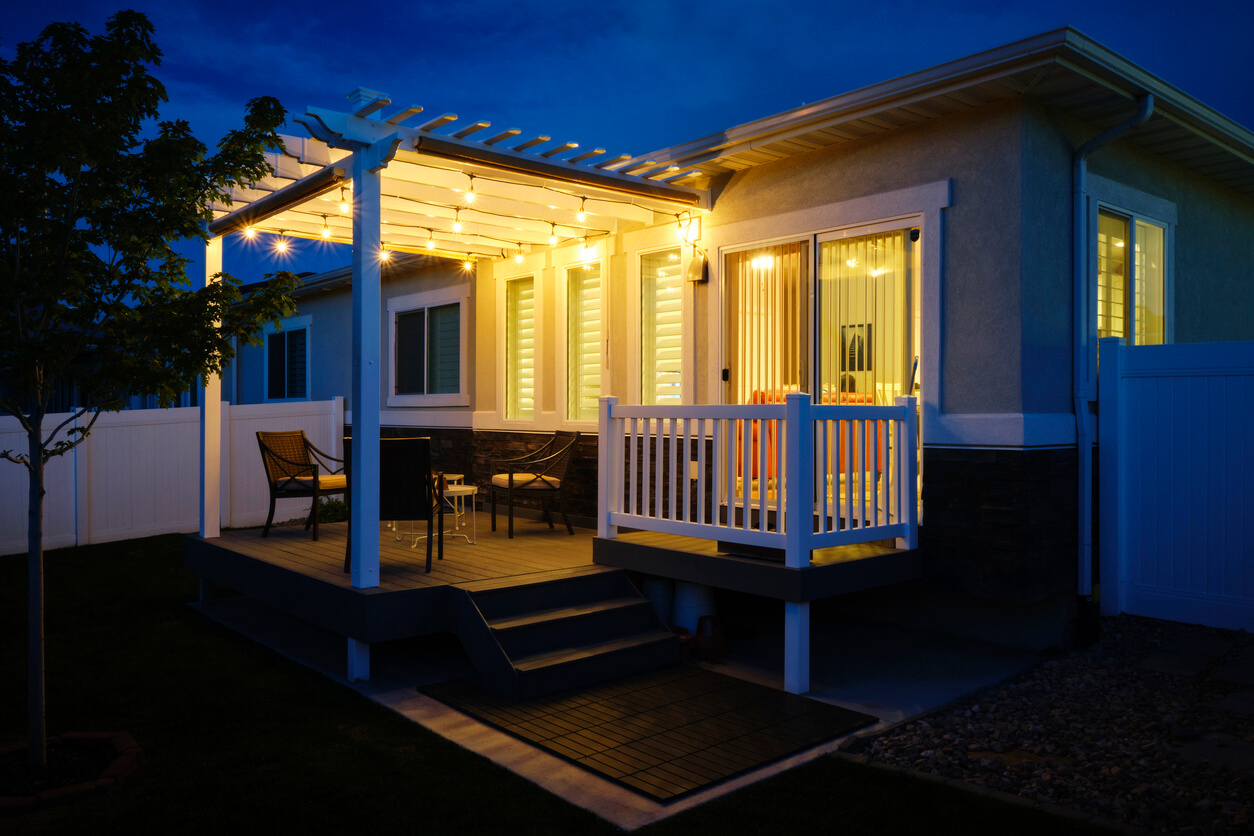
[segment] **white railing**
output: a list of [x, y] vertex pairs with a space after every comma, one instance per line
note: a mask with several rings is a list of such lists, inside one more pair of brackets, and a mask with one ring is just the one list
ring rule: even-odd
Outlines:
[[619, 526], [782, 550], [789, 567], [807, 566], [814, 549], [893, 538], [904, 549], [917, 545], [917, 416], [914, 398], [897, 398], [895, 406], [815, 405], [807, 394], [787, 394], [784, 404], [660, 406], [621, 406], [614, 397], [600, 399], [598, 534], [615, 538]]
[[[200, 412], [199, 407], [125, 411], [105, 414], [98, 419], [88, 439], [63, 456], [53, 458], [46, 464], [43, 527], [45, 549], [198, 530], [200, 509], [199, 486]], [[303, 430], [315, 445], [337, 457], [341, 456], [344, 416], [343, 398], [333, 400], [240, 406], [222, 403], [221, 525], [237, 527], [260, 525], [267, 516], [269, 496], [255, 434], [257, 430]], [[20, 553], [27, 549], [28, 478], [25, 468], [0, 460], [0, 554]], [[16, 418], [0, 416], [0, 448], [26, 453], [27, 439]], [[279, 500], [274, 519], [284, 520], [305, 514], [309, 506], [308, 500]], [[70, 414], [45, 415], [44, 427], [54, 428]]]

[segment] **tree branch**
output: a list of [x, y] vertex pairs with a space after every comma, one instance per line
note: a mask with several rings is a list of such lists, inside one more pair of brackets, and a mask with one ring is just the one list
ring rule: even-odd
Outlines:
[[7, 412], [18, 420], [23, 430], [28, 433], [32, 432], [33, 428], [21, 410], [20, 407], [7, 400], [0, 400], [0, 408]]

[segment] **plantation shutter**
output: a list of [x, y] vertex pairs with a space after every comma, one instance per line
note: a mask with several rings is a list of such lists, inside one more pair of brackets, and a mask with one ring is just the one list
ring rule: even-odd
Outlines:
[[682, 293], [683, 280], [679, 248], [642, 255], [640, 263], [641, 295], [641, 403], [647, 405], [678, 404], [681, 400], [682, 334]]
[[597, 420], [597, 410], [600, 394], [601, 350], [601, 271], [599, 263], [591, 263], [568, 269], [568, 404], [569, 418], [573, 420]]
[[534, 412], [535, 382], [535, 314], [534, 281], [531, 277], [507, 282], [506, 290], [506, 417], [510, 419], [532, 419]]
[[396, 394], [426, 394], [424, 377], [426, 312], [421, 309], [396, 314]]

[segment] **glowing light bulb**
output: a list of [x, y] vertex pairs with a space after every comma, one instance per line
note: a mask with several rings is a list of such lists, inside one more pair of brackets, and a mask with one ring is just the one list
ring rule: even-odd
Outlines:
[[459, 213], [459, 209], [455, 214], [455, 220], [452, 227], [454, 233], [459, 233], [462, 231], [462, 224], [460, 220]]
[[586, 220], [586, 214], [585, 210], [586, 198], [581, 198], [581, 207], [577, 215], [578, 221], [582, 223]]
[[429, 250], [434, 250], [435, 246], [433, 238], [429, 238], [428, 242], [426, 244], [426, 248]]
[[473, 203], [476, 197], [474, 189], [474, 175], [469, 175], [470, 184], [464, 198], [466, 203]]
[[463, 265], [464, 269], [468, 271], [474, 269], [474, 263], [469, 254], [468, 253]]
[[256, 231], [253, 227], [249, 226], [242, 230], [246, 238], [250, 239], [254, 239], [256, 236]]
[[386, 247], [382, 247], [379, 256], [381, 261], [386, 262], [390, 261], [391, 257], [391, 252], [386, 249]]
[[678, 261], [680, 257], [676, 253], [672, 253], [668, 255], [668, 260], [672, 262]]
[[551, 234], [549, 238], [549, 245], [552, 247], [556, 246], [557, 242], [557, 237], [555, 231], [555, 224], [551, 224]]
[[854, 258], [847, 259], [846, 264], [850, 267], [858, 267], [858, 260], [855, 256]]
[[347, 200], [345, 194], [345, 190], [342, 186], [341, 191], [341, 197], [339, 205], [339, 210], [341, 214], [346, 215], [350, 213], [351, 207], [350, 203]]
[[331, 236], [331, 230], [327, 222], [326, 215], [323, 215], [324, 224], [321, 230], [321, 235], [323, 239], [329, 239]]
[[284, 238], [280, 237], [276, 243], [275, 248], [277, 252], [281, 254], [285, 254], [288, 250], [288, 242]]
[[515, 256], [515, 262], [519, 264], [523, 263], [524, 255], [523, 250], [523, 246], [520, 241], [518, 245], [519, 248], [517, 253]]

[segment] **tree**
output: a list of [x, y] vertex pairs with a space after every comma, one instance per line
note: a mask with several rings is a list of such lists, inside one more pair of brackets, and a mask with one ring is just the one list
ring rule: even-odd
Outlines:
[[[101, 412], [119, 408], [126, 393], [155, 394], [163, 406], [232, 359], [234, 338], [255, 343], [264, 324], [291, 313], [290, 293], [298, 280], [288, 272], [268, 276], [260, 291], [244, 296], [237, 279], [222, 273], [205, 288], [187, 278], [188, 261], [173, 248], [180, 240], [205, 239], [213, 203], [229, 204], [232, 184], [252, 184], [271, 173], [264, 151], [281, 143], [276, 131], [286, 114], [275, 98], [250, 100], [242, 129], [230, 132], [211, 155], [184, 121], [156, 121], [166, 90], [149, 70], [161, 64], [151, 25], [143, 14], [124, 10], [108, 19], [105, 34], [91, 36], [80, 24], [49, 24], [35, 41], [19, 44], [14, 61], [0, 61], [0, 410], [16, 417], [27, 434], [26, 452], [0, 451], [0, 457], [25, 466], [29, 478], [30, 653], [29, 672], [31, 765], [46, 763], [44, 680], [42, 519], [45, 463], [84, 441]], [[45, 431], [44, 422], [56, 387], [76, 392], [74, 415]]]

